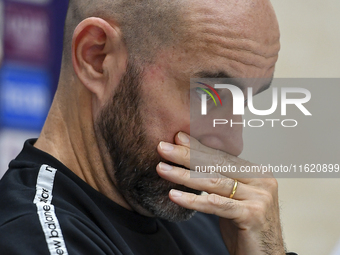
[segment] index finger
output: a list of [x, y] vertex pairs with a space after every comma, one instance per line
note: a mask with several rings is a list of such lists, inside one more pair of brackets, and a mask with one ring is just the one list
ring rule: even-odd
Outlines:
[[218, 154], [222, 154], [225, 152], [215, 149], [214, 149], [204, 145], [199, 141], [193, 137], [188, 135], [187, 134], [183, 132], [179, 132], [175, 137], [175, 140], [176, 144], [184, 146], [190, 148], [191, 150], [195, 150], [207, 153], [208, 154], [214, 155]]
[[[192, 170], [204, 169], [206, 173], [215, 172], [218, 170], [222, 170], [222, 172], [218, 172], [223, 176], [248, 182], [245, 178], [271, 178], [274, 176], [270, 173], [263, 173], [261, 165], [256, 164], [232, 155], [220, 150], [215, 149], [204, 145], [194, 138], [189, 136], [183, 132], [179, 132], [175, 138], [175, 142], [180, 145], [190, 148], [190, 166], [187, 165], [186, 167]], [[205, 153], [210, 155], [210, 157], [206, 157]], [[194, 173], [193, 176], [197, 176]], [[188, 152], [185, 154], [189, 154]]]
[[[191, 177], [196, 178], [212, 178], [214, 173], [218, 173], [225, 177], [239, 180], [244, 183], [249, 183], [254, 178], [264, 177], [262, 173], [256, 172], [242, 172], [242, 167], [248, 166], [251, 167], [260, 168], [255, 164], [253, 164], [248, 161], [242, 159], [220, 151], [209, 148], [201, 144], [199, 148], [192, 149], [187, 141], [186, 146], [182, 145], [177, 145], [171, 146], [173, 150], [166, 150], [163, 143], [160, 144], [159, 151], [162, 157], [179, 165], [182, 165], [191, 170]], [[196, 140], [193, 139], [189, 142]]]

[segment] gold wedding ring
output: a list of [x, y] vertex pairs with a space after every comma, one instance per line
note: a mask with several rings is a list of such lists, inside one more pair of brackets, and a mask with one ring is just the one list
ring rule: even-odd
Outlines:
[[238, 184], [238, 181], [236, 180], [234, 180], [234, 185], [232, 191], [232, 192], [229, 198], [231, 198], [231, 200], [234, 196], [236, 192]]

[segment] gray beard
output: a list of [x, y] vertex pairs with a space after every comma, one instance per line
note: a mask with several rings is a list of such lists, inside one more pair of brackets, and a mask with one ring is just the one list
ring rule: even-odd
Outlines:
[[169, 191], [173, 188], [192, 193], [199, 194], [202, 192], [184, 186], [172, 183], [159, 177], [156, 171], [157, 164], [162, 160], [156, 150], [157, 144], [161, 141], [154, 141], [147, 136], [144, 126], [142, 115], [139, 109], [142, 102], [140, 90], [140, 86], [142, 81], [142, 75], [138, 68], [134, 65], [129, 64], [126, 73], [120, 82], [120, 84], [111, 100], [103, 108], [95, 123], [95, 129], [98, 140], [98, 134], [105, 141], [105, 145], [113, 163], [114, 173], [108, 173], [117, 185], [119, 191], [133, 208], [141, 208], [154, 216], [171, 221], [179, 221], [188, 220], [194, 215], [195, 211], [181, 207], [173, 202], [169, 198]]

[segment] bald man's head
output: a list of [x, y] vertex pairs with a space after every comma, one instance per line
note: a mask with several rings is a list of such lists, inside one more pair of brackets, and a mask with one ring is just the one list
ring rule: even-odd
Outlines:
[[144, 1], [140, 0], [70, 0], [65, 26], [64, 43], [64, 62], [71, 63], [71, 48], [73, 32], [79, 23], [83, 20], [89, 17], [99, 17], [109, 22], [112, 22], [120, 27], [129, 53], [130, 58], [137, 60], [143, 63], [152, 61], [156, 53], [161, 47], [173, 45], [183, 37], [183, 1], [174, 0], [170, 1], [158, 0], [148, 0]]
[[[46, 151], [54, 149], [50, 154], [55, 156], [62, 162], [98, 190], [121, 205], [148, 216], [152, 215], [170, 220], [179, 220], [188, 219], [193, 213], [170, 201], [168, 194], [171, 188], [188, 191], [186, 187], [162, 179], [156, 172], [156, 166], [162, 159], [156, 148], [160, 141], [173, 142], [175, 135], [180, 131], [190, 134], [190, 78], [205, 73], [213, 77], [221, 73], [233, 78], [272, 78], [280, 46], [277, 20], [269, 0], [70, 0], [65, 29], [63, 64], [57, 93], [41, 137], [37, 143]], [[205, 145], [237, 156], [242, 150], [242, 127], [222, 130], [221, 134], [211, 129], [202, 130], [194, 136]], [[213, 141], [210, 145], [204, 141]]]

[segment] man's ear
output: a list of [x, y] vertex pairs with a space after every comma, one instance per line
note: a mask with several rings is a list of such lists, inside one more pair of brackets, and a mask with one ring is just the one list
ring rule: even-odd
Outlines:
[[121, 78], [125, 71], [127, 60], [127, 54], [124, 42], [120, 31], [118, 27], [113, 25], [102, 19], [94, 17], [90, 17], [82, 21], [76, 28], [73, 35], [72, 44], [72, 61], [75, 72], [81, 82], [90, 92], [94, 94], [101, 103], [105, 102], [105, 97], [112, 94], [113, 87], [117, 86]]

